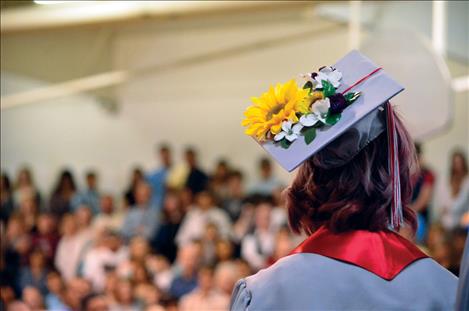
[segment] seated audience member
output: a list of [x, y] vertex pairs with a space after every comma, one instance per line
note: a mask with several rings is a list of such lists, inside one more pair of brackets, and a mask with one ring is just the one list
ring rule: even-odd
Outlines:
[[175, 243], [175, 238], [180, 226], [183, 217], [182, 204], [177, 192], [171, 191], [166, 193], [163, 204], [162, 218], [160, 226], [151, 241], [152, 247], [155, 251], [167, 257], [170, 262], [173, 262], [176, 256], [177, 251], [177, 247]]
[[170, 146], [163, 144], [158, 147], [158, 154], [161, 167], [152, 172], [145, 177], [152, 190], [152, 202], [156, 207], [161, 208], [164, 199], [166, 187], [167, 177], [171, 168], [172, 164], [172, 156]]
[[453, 220], [454, 225], [455, 223], [455, 228], [461, 228], [467, 231], [469, 228], [469, 178], [466, 178], [461, 190], [453, 204], [452, 208]]
[[445, 183], [439, 190], [436, 196], [436, 205], [439, 218], [445, 230], [450, 231], [458, 225], [458, 220], [453, 216], [455, 215], [453, 207], [459, 195], [462, 191], [465, 180], [469, 179], [469, 174], [467, 160], [464, 153], [461, 151], [457, 150], [452, 153], [449, 175], [449, 183]]
[[160, 255], [156, 255], [152, 254], [147, 257], [146, 261], [146, 265], [147, 269], [153, 277], [153, 283], [161, 290], [166, 293], [169, 291], [173, 277], [174, 272], [171, 268], [170, 263], [166, 257]]
[[38, 289], [42, 295], [47, 294], [47, 276], [48, 270], [46, 266], [46, 259], [44, 254], [41, 249], [37, 248], [32, 251], [29, 256], [29, 265], [22, 268], [19, 280], [20, 286], [22, 290], [28, 287], [34, 287]]
[[34, 182], [33, 175], [31, 171], [28, 167], [24, 167], [19, 170], [16, 183], [14, 188], [14, 192], [13, 194], [15, 202], [21, 202], [24, 198], [29, 197], [27, 198], [32, 198], [35, 204], [38, 208], [41, 207], [41, 196]]
[[137, 185], [136, 192], [136, 206], [132, 208], [128, 211], [123, 224], [122, 233], [124, 238], [129, 239], [135, 236], [140, 235], [148, 239], [150, 239], [158, 227], [159, 223], [159, 213], [158, 209], [152, 206], [151, 199], [151, 189], [148, 184], [142, 182]]
[[215, 273], [215, 287], [220, 294], [227, 297], [229, 301], [232, 293], [236, 282], [240, 279], [241, 275], [236, 263], [232, 261], [226, 261], [216, 266]]
[[22, 302], [24, 302], [31, 311], [36, 311], [43, 310], [44, 308], [44, 303], [43, 298], [40, 292], [37, 288], [33, 287], [27, 287], [23, 289], [22, 294]]
[[232, 221], [236, 221], [239, 217], [241, 213], [244, 198], [243, 177], [242, 173], [239, 171], [233, 171], [228, 175], [227, 180], [227, 192], [222, 203], [222, 208], [227, 212], [229, 216]]
[[48, 263], [52, 263], [54, 258], [58, 243], [60, 238], [57, 231], [56, 219], [52, 214], [48, 213], [43, 213], [38, 216], [37, 223], [37, 230], [32, 236], [32, 247], [41, 249], [44, 253], [48, 262]]
[[137, 185], [142, 182], [145, 182], [143, 171], [140, 167], [135, 167], [132, 172], [132, 174], [131, 181], [124, 194], [124, 204], [126, 208], [135, 206], [136, 204], [135, 193], [136, 193]]
[[47, 310], [61, 310], [68, 311], [69, 309], [65, 304], [65, 289], [63, 281], [58, 271], [52, 270], [47, 275], [47, 286], [48, 292], [45, 298], [45, 305]]
[[209, 180], [209, 189], [213, 192], [215, 196], [218, 201], [224, 201], [228, 193], [228, 180], [230, 173], [230, 168], [226, 159], [220, 159], [217, 163], [214, 171]]
[[120, 279], [116, 285], [115, 292], [115, 301], [111, 304], [110, 311], [128, 311], [141, 310], [140, 306], [136, 300], [134, 294], [134, 290], [131, 281], [126, 279]]
[[434, 190], [435, 178], [433, 173], [424, 163], [422, 147], [416, 142], [415, 147], [417, 154], [417, 158], [420, 169], [419, 175], [414, 183], [411, 203], [410, 207], [417, 212], [418, 218], [418, 228], [416, 234], [416, 239], [417, 243], [421, 244], [425, 243], [427, 234], [430, 217], [430, 204]]
[[215, 206], [213, 196], [207, 191], [203, 191], [196, 196], [196, 204], [186, 215], [176, 236], [176, 241], [179, 246], [183, 245], [191, 241], [199, 240], [203, 237], [207, 223], [213, 223], [217, 228], [221, 238], [226, 238], [231, 236], [231, 224], [228, 216], [223, 210]]
[[72, 214], [65, 214], [60, 225], [61, 228], [62, 236], [58, 244], [55, 260], [55, 265], [62, 275], [65, 281], [68, 281], [74, 278], [77, 274], [80, 262], [85, 248], [88, 244], [89, 240], [87, 236], [80, 233], [78, 229], [78, 225], [76, 220], [76, 216]]
[[258, 194], [267, 196], [271, 195], [275, 189], [282, 188], [284, 184], [280, 180], [275, 177], [270, 159], [264, 157], [260, 159], [259, 166], [259, 170], [260, 178], [250, 190], [250, 194]]
[[203, 266], [198, 273], [198, 286], [191, 292], [183, 296], [180, 301], [179, 308], [180, 311], [212, 310], [227, 310], [229, 303], [229, 296], [217, 290], [214, 286], [214, 271], [212, 267], [208, 266]]
[[115, 210], [114, 201], [111, 195], [106, 194], [101, 197], [100, 202], [100, 213], [94, 217], [92, 224], [93, 229], [96, 234], [107, 230], [110, 231], [118, 231], [122, 226], [124, 219], [124, 215], [120, 212]]
[[228, 240], [224, 239], [220, 239], [216, 242], [215, 257], [217, 264], [223, 262], [232, 260], [234, 256], [234, 247], [232, 242]]
[[83, 298], [81, 302], [81, 309], [79, 310], [86, 311], [108, 311], [109, 309], [109, 304], [106, 298], [103, 294], [95, 293], [91, 293]]
[[97, 181], [98, 177], [94, 171], [90, 171], [86, 173], [86, 188], [85, 190], [75, 194], [72, 199], [71, 204], [72, 210], [76, 210], [79, 206], [84, 205], [88, 206], [91, 210], [92, 214], [95, 215], [100, 212], [100, 194], [99, 194]]
[[271, 256], [274, 250], [275, 234], [271, 227], [271, 216], [272, 206], [270, 202], [266, 201], [257, 205], [255, 212], [255, 225], [254, 232], [246, 236], [243, 240], [241, 246], [241, 252], [242, 256], [253, 268], [258, 269], [266, 267], [268, 258]]
[[22, 217], [25, 227], [27, 233], [33, 233], [36, 229], [37, 219], [39, 215], [39, 209], [37, 205], [36, 201], [32, 195], [24, 195], [19, 203], [18, 208], [18, 214]]
[[11, 215], [14, 211], [14, 204], [13, 193], [10, 180], [7, 174], [2, 173], [0, 183], [0, 223], [6, 223]]
[[267, 263], [269, 266], [273, 264], [280, 259], [286, 256], [293, 250], [296, 245], [293, 242], [294, 240], [291, 235], [288, 227], [284, 227], [277, 231], [275, 238], [275, 245], [274, 250], [271, 257], [268, 259]]
[[83, 299], [92, 292], [91, 285], [88, 281], [83, 278], [71, 278], [66, 284], [66, 290], [65, 297], [67, 306], [69, 306], [71, 310], [80, 310], [82, 303]]
[[197, 270], [200, 262], [201, 254], [201, 248], [200, 244], [196, 243], [190, 243], [184, 245], [179, 248], [177, 259], [177, 264], [178, 272], [172, 281], [171, 285], [169, 289], [169, 294], [176, 299], [180, 299], [183, 295], [187, 294], [193, 290], [197, 287]]
[[208, 183], [208, 177], [198, 165], [197, 160], [197, 155], [196, 151], [192, 148], [187, 148], [185, 151], [185, 159], [189, 170], [185, 184], [185, 187], [191, 190], [191, 192], [195, 195], [207, 189]]
[[142, 309], [146, 310], [149, 308], [154, 308], [158, 307], [163, 308], [160, 304], [161, 293], [157, 287], [149, 282], [138, 284], [135, 287], [135, 297], [140, 303]]
[[58, 181], [51, 196], [49, 205], [48, 210], [56, 216], [61, 217], [65, 214], [71, 212], [71, 201], [74, 196], [76, 192], [76, 187], [72, 173], [67, 170], [63, 170], [61, 173]]
[[122, 247], [120, 237], [115, 233], [105, 230], [97, 240], [93, 248], [88, 251], [84, 257], [83, 262], [83, 268], [82, 272], [84, 277], [91, 282], [92, 286], [95, 291], [102, 291], [105, 286], [105, 281], [107, 270], [116, 268], [121, 262], [127, 259], [128, 255], [126, 248]]

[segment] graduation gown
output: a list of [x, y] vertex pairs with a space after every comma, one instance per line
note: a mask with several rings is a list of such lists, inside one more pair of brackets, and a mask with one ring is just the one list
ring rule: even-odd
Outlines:
[[339, 234], [335, 234], [322, 227], [296, 248], [290, 255], [283, 258], [270, 267], [238, 282], [234, 288], [230, 310], [386, 310], [454, 310], [457, 284], [456, 277], [422, 252], [408, 240], [391, 231], [372, 232], [359, 230]]

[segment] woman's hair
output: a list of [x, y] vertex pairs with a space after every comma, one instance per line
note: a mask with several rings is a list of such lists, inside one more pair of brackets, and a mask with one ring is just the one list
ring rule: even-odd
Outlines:
[[[310, 234], [321, 226], [325, 226], [334, 232], [340, 232], [359, 229], [374, 231], [386, 230], [389, 226], [392, 200], [393, 195], [391, 179], [388, 169], [387, 133], [383, 132], [358, 153], [351, 161], [340, 167], [329, 169], [321, 168], [321, 156], [312, 157], [301, 165], [296, 176], [291, 185], [286, 191], [286, 197], [290, 227], [296, 233], [304, 232]], [[416, 226], [416, 217], [414, 211], [409, 208], [412, 191], [412, 176], [417, 172], [414, 145], [401, 120], [395, 115], [398, 145], [398, 153], [400, 172], [401, 190], [404, 220], [415, 232]]]
[[[469, 172], [467, 160], [465, 155], [462, 150], [454, 150], [451, 156], [450, 175], [450, 182], [452, 190], [453, 195], [457, 195], [461, 188], [463, 182], [465, 178]], [[462, 166], [461, 171], [458, 171], [456, 167], [455, 162], [457, 158], [460, 158]]]

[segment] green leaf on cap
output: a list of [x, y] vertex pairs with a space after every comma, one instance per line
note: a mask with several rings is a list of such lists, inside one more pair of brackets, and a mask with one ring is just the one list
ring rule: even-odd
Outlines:
[[329, 97], [335, 94], [335, 88], [330, 82], [326, 80], [322, 80], [321, 82], [323, 87], [323, 91], [324, 97]]
[[361, 94], [360, 92], [351, 92], [344, 95], [344, 96], [348, 104], [350, 104], [356, 100]]
[[305, 140], [305, 143], [309, 145], [314, 139], [316, 136], [316, 128], [314, 127], [309, 127], [303, 132]]
[[284, 139], [280, 140], [280, 146], [285, 149], [288, 149], [290, 147], [291, 143], [291, 141], [290, 143], [287, 139]]
[[310, 81], [308, 81], [304, 84], [303, 89], [307, 89], [309, 88], [311, 90], [313, 86], [312, 82]]
[[331, 126], [332, 125], [336, 124], [340, 119], [341, 118], [341, 114], [339, 113], [335, 114], [329, 114], [326, 119], [326, 124]]

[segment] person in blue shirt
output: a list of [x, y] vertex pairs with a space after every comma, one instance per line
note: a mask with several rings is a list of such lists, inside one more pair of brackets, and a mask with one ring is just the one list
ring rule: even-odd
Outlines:
[[150, 239], [159, 225], [160, 217], [160, 210], [154, 207], [151, 201], [151, 188], [146, 182], [142, 182], [137, 185], [135, 193], [136, 197], [136, 205], [129, 210], [124, 220], [124, 223], [122, 229], [122, 236], [128, 240], [135, 236], [142, 236], [147, 239]]
[[80, 192], [73, 197], [71, 204], [74, 211], [79, 207], [83, 205], [89, 206], [94, 216], [100, 212], [100, 195], [98, 190], [97, 181], [97, 174], [93, 171], [88, 171], [86, 174], [86, 188], [84, 191]]
[[166, 188], [166, 182], [168, 174], [172, 164], [172, 154], [169, 145], [163, 144], [158, 147], [157, 155], [158, 154], [161, 167], [155, 170], [146, 176], [146, 179], [150, 186], [152, 190], [152, 202], [156, 207], [160, 208], [163, 202]]

